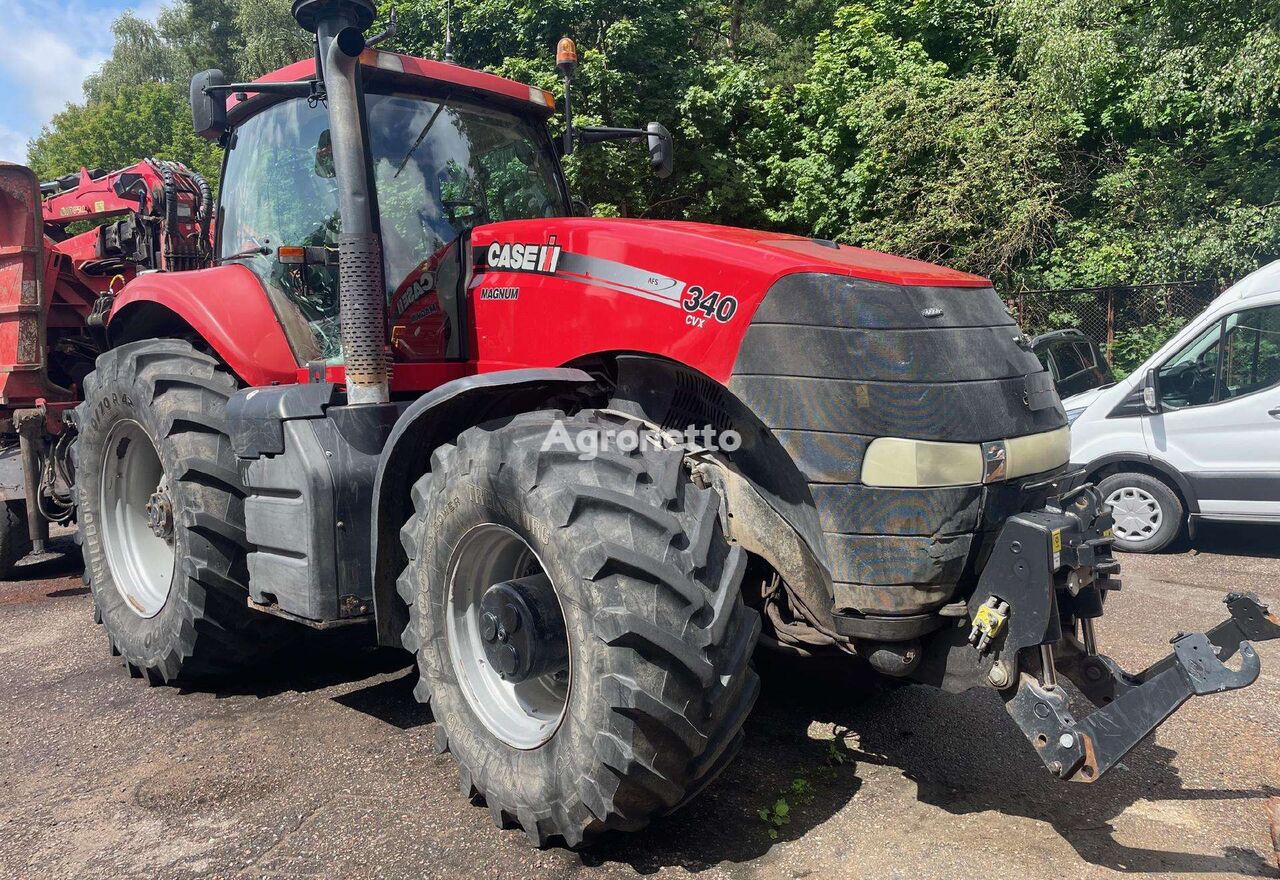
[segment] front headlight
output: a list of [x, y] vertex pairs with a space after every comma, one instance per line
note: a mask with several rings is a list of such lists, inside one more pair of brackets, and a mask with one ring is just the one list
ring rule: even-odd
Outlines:
[[1081, 407], [1065, 411], [1068, 425], [1071, 426], [1078, 417], [1084, 412], [1087, 407]]
[[[1067, 426], [1051, 431], [983, 443], [952, 443], [888, 437], [877, 438], [869, 444], [864, 454], [861, 476], [863, 484], [874, 487], [895, 488], [931, 488], [980, 484], [1019, 478], [1049, 471], [1067, 463], [1070, 452], [1070, 433]], [[990, 453], [991, 461], [986, 460], [984, 449]]]
[[899, 438], [881, 437], [872, 441], [865, 452], [862, 467], [862, 482], [869, 486], [899, 488], [919, 488], [952, 486], [981, 483], [984, 471], [982, 449], [978, 444], [937, 442]]

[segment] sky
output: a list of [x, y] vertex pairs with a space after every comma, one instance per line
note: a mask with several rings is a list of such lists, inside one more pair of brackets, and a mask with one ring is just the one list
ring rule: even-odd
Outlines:
[[112, 38], [110, 24], [122, 12], [129, 8], [140, 17], [154, 20], [160, 8], [160, 0], [0, 0], [0, 85], [0, 161], [25, 162], [27, 141], [39, 134], [41, 127], [68, 103], [83, 100], [82, 81], [110, 55]]

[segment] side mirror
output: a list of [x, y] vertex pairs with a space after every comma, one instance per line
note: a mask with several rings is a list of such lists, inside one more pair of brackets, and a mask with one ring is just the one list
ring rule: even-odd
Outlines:
[[314, 164], [314, 172], [316, 177], [327, 179], [335, 179], [336, 173], [333, 155], [330, 129], [325, 129], [320, 135], [316, 146]]
[[210, 140], [220, 140], [227, 128], [226, 95], [220, 92], [208, 93], [204, 89], [213, 86], [226, 86], [228, 82], [222, 71], [217, 69], [210, 69], [196, 74], [191, 80], [190, 97], [193, 125], [196, 134]]
[[648, 123], [647, 130], [647, 144], [650, 156], [651, 169], [657, 177], [665, 179], [671, 175], [673, 168], [673, 145], [672, 138], [668, 130], [657, 121]]
[[574, 197], [571, 202], [572, 212], [572, 216], [577, 217], [591, 217], [593, 213], [590, 205], [580, 198]]
[[1147, 371], [1144, 377], [1142, 387], [1142, 402], [1148, 413], [1155, 414], [1162, 412], [1160, 402], [1157, 371], [1153, 368]]

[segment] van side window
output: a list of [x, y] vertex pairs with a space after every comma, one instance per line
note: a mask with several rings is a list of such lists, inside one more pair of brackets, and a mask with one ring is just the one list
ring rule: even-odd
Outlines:
[[1218, 366], [1222, 321], [1217, 321], [1175, 354], [1159, 368], [1158, 374], [1161, 402], [1164, 407], [1174, 409], [1203, 405], [1214, 401]]
[[1240, 312], [1227, 317], [1222, 378], [1218, 390], [1218, 400], [1244, 396], [1280, 383], [1280, 304]]
[[1163, 406], [1174, 409], [1202, 405], [1240, 397], [1280, 384], [1280, 304], [1237, 312], [1216, 322], [1159, 368], [1160, 394]]

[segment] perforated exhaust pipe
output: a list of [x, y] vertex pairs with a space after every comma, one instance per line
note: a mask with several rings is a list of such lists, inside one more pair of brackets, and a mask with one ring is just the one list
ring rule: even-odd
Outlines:
[[339, 235], [339, 318], [349, 404], [386, 403], [389, 399], [386, 346], [385, 289], [380, 239], [374, 230], [367, 147], [361, 103], [359, 56], [367, 44], [364, 34], [376, 14], [371, 0], [295, 0], [291, 11], [301, 27], [317, 35], [317, 59], [327, 96], [331, 141], [342, 229]]

